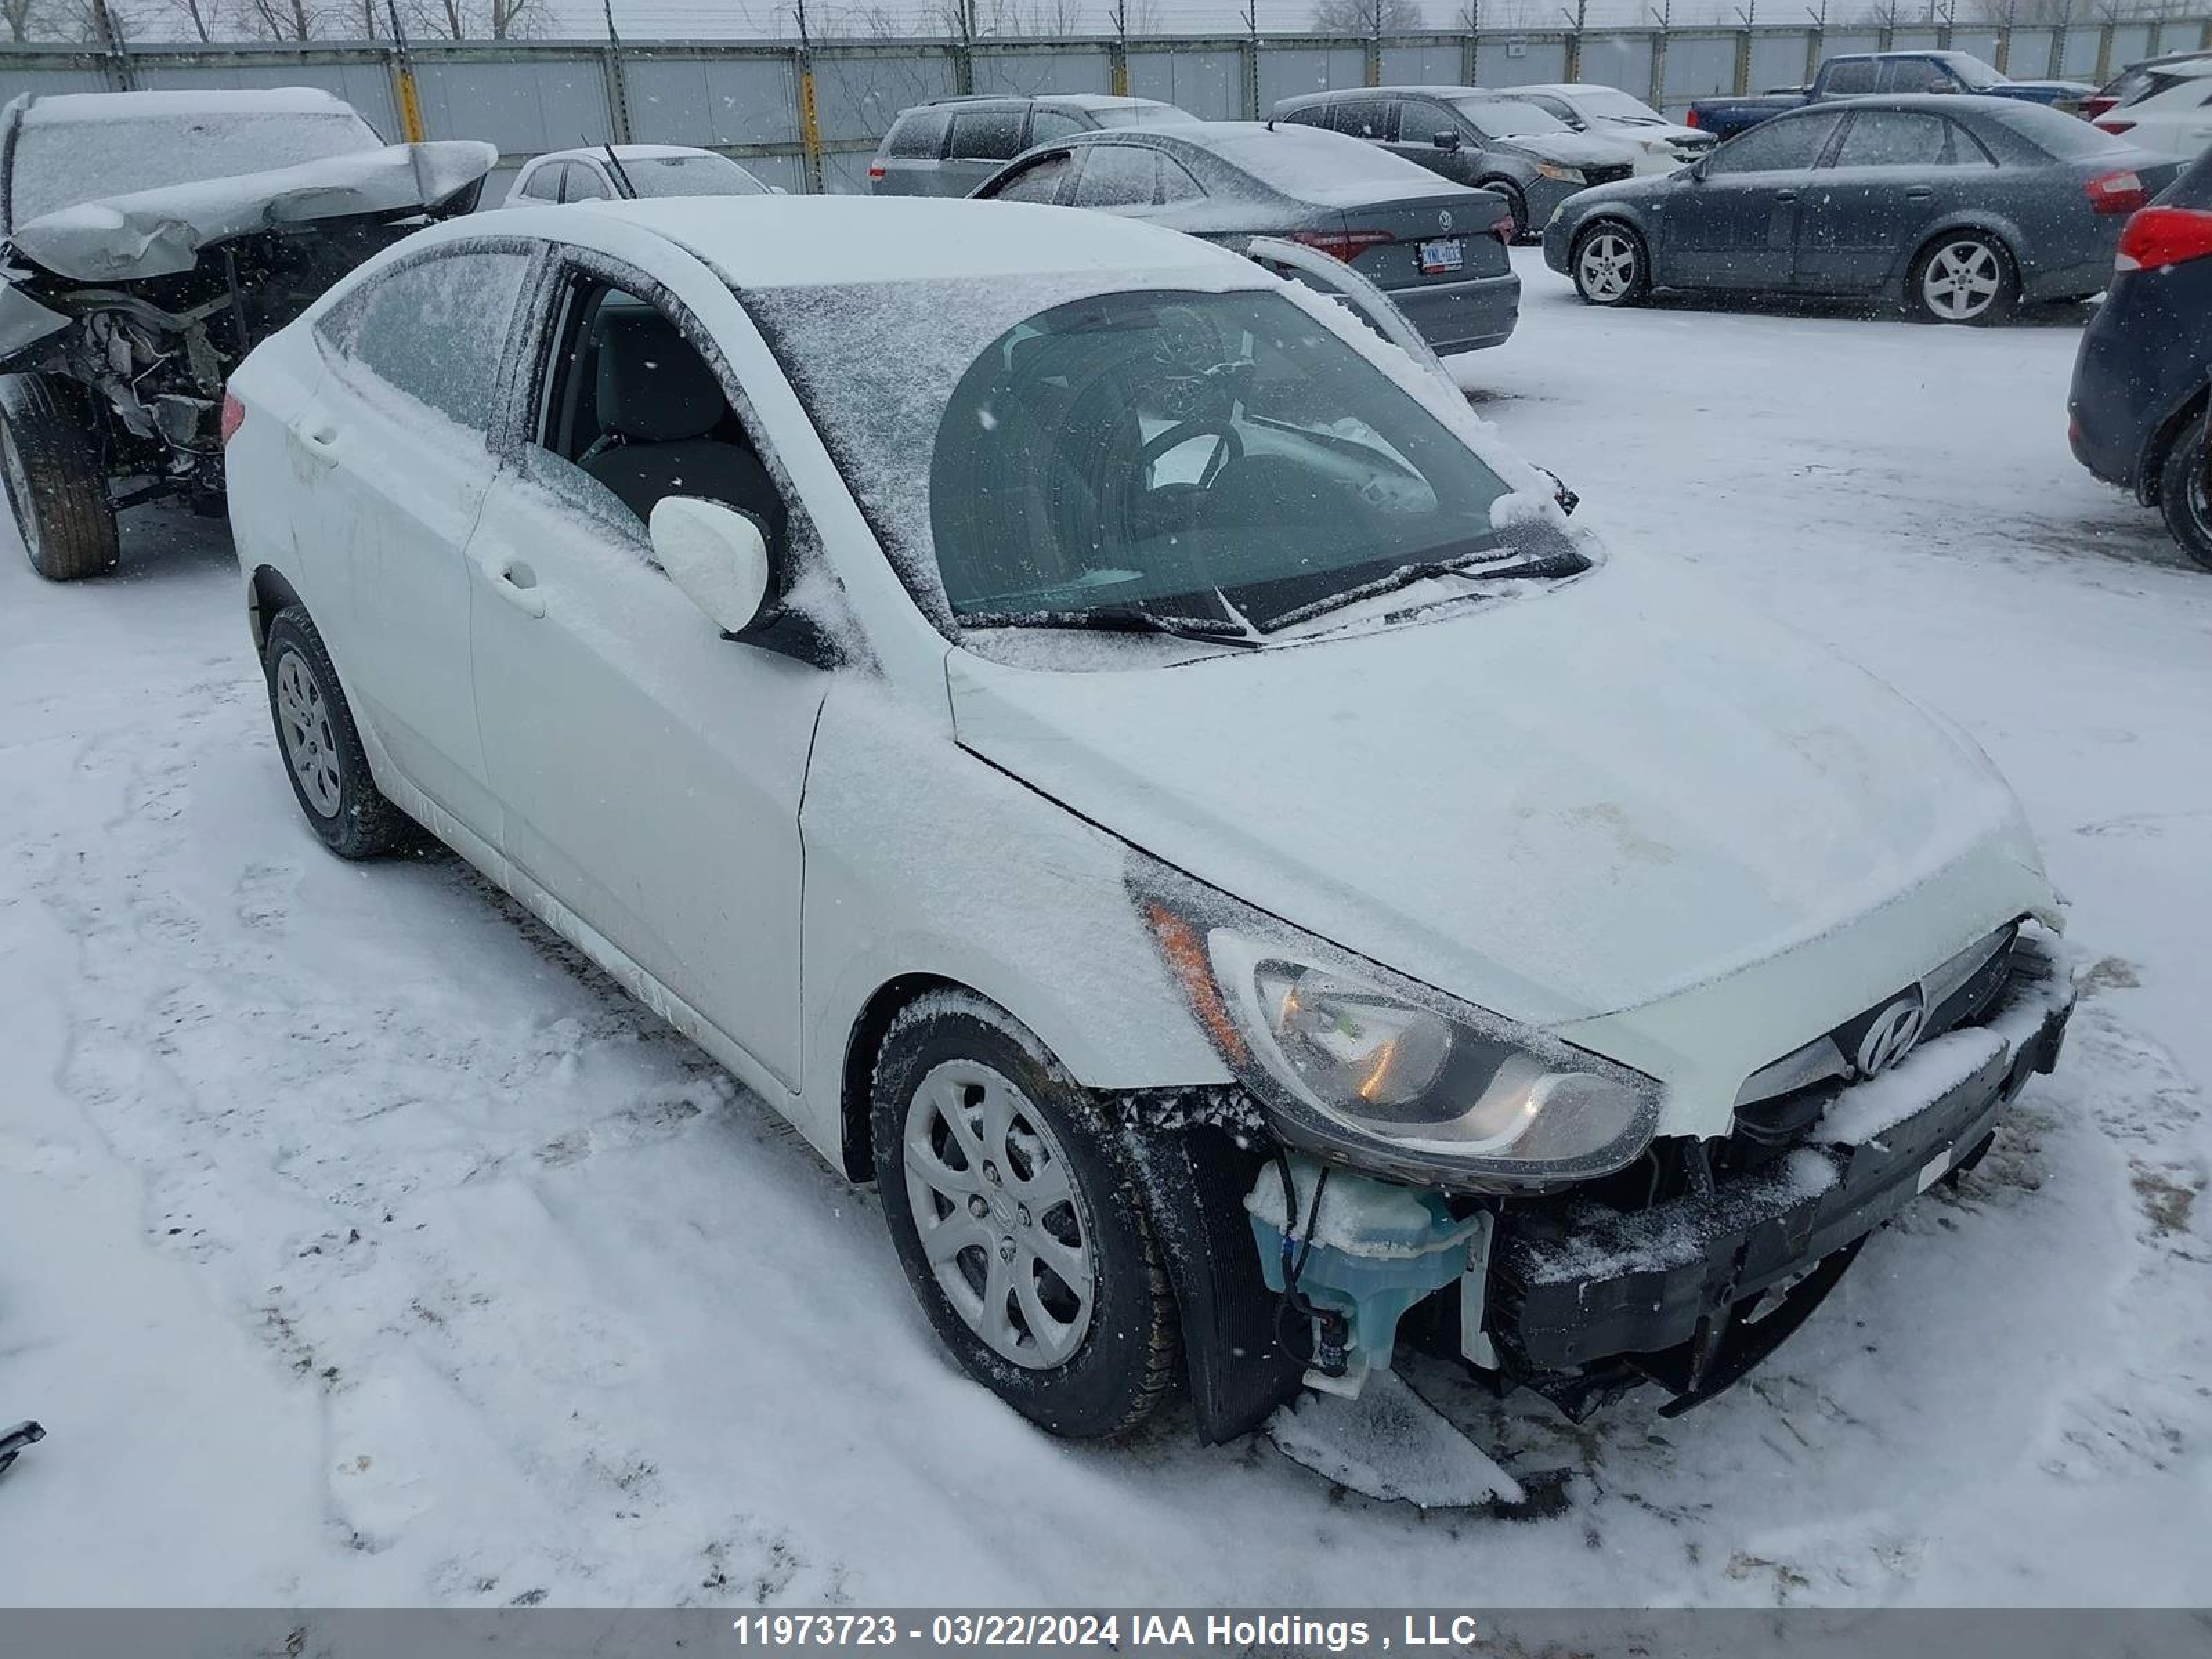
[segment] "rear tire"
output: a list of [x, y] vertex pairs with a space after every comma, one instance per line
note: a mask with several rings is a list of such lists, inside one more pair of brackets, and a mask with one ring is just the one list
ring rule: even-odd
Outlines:
[[264, 659], [271, 714], [282, 758], [301, 811], [323, 843], [341, 858], [362, 860], [400, 850], [414, 839], [411, 821], [378, 789], [332, 663], [305, 607], [293, 605], [280, 612], [269, 626]]
[[948, 991], [925, 997], [893, 1018], [872, 1072], [872, 1127], [879, 1191], [897, 1254], [934, 1329], [963, 1368], [1026, 1418], [1057, 1436], [1079, 1439], [1121, 1437], [1138, 1428], [1170, 1393], [1179, 1370], [1180, 1322], [1143, 1186], [1092, 1101], [1009, 1015], [971, 992]]
[[2005, 244], [1993, 234], [1980, 231], [1957, 231], [1937, 235], [1916, 258], [1908, 274], [1905, 295], [1909, 311], [1918, 320], [1979, 326], [1998, 324], [2008, 318], [2019, 301], [2020, 287], [2016, 266]]
[[53, 581], [76, 580], [106, 573], [118, 563], [119, 547], [116, 515], [92, 429], [97, 417], [86, 393], [70, 382], [42, 374], [12, 376], [0, 393], [0, 473], [33, 569]]
[[2185, 551], [2202, 566], [2212, 570], [2212, 409], [2200, 413], [2177, 438], [2168, 451], [2160, 471], [2157, 501], [2167, 528]]
[[1583, 228], [1577, 235], [1571, 252], [1570, 272], [1578, 295], [1588, 304], [1618, 308], [1639, 303], [1650, 292], [1651, 283], [1649, 253], [1644, 238], [1632, 227], [1619, 220], [1601, 219]]

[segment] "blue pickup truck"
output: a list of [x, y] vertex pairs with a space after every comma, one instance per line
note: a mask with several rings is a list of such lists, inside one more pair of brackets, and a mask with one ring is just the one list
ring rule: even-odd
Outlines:
[[1967, 53], [1947, 51], [1908, 51], [1835, 56], [1824, 61], [1810, 88], [1753, 96], [1705, 100], [1690, 105], [1685, 124], [1724, 140], [1780, 112], [1821, 100], [1878, 94], [1948, 92], [2015, 98], [2050, 106], [2076, 104], [2097, 90], [2089, 84], [2062, 81], [2015, 81]]

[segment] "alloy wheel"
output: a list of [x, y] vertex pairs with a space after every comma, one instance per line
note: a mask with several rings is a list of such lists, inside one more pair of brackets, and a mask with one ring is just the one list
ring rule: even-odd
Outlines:
[[325, 818], [337, 816], [342, 799], [337, 744], [327, 706], [320, 688], [303, 657], [296, 651], [286, 650], [276, 665], [276, 696], [280, 727], [287, 759], [311, 805]]
[[1929, 311], [1941, 320], [1968, 323], [1990, 310], [2002, 287], [2004, 273], [2000, 253], [1988, 243], [1974, 239], [1963, 239], [1942, 246], [1925, 262], [1921, 278], [1921, 295]]
[[1601, 303], [1612, 303], [1627, 295], [1636, 277], [1636, 249], [1625, 234], [1613, 230], [1602, 230], [1590, 236], [1584, 244], [1578, 262], [1578, 273], [1585, 295]]
[[907, 1106], [902, 1138], [906, 1187], [922, 1250], [936, 1282], [959, 1317], [995, 1354], [1028, 1370], [1053, 1369], [1074, 1358], [1089, 1328], [1097, 1287], [1095, 1259], [1067, 1159], [1057, 1136], [1024, 1093], [999, 1071], [979, 1062], [960, 1060], [942, 1062], [924, 1077]]

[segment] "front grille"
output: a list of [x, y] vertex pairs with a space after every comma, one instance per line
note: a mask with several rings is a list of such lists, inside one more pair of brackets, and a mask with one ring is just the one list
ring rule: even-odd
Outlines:
[[1633, 172], [1632, 165], [1623, 164], [1593, 167], [1586, 167], [1583, 170], [1587, 185], [1595, 185], [1617, 182], [1630, 178]]

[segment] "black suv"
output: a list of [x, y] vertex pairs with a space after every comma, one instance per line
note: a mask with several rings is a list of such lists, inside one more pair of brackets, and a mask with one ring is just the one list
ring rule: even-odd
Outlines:
[[900, 112], [866, 169], [870, 194], [965, 197], [1024, 149], [1087, 131], [1142, 124], [1190, 122], [1197, 118], [1172, 105], [1153, 100], [1097, 94], [1061, 94], [1031, 96], [972, 95], [945, 98]]
[[2212, 152], [2206, 153], [2154, 201], [2128, 221], [2119, 244], [2118, 272], [2086, 331], [2078, 353], [2069, 400], [2069, 438], [2075, 457], [2097, 477], [2159, 507], [2171, 532], [2194, 559], [2212, 569], [2212, 413], [2208, 413], [2208, 388], [2212, 388]]

